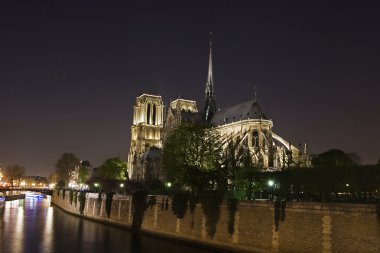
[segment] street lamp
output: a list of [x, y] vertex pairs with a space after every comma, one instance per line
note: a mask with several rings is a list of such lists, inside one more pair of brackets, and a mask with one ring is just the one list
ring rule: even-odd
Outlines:
[[273, 188], [275, 184], [276, 183], [272, 180], [268, 180], [267, 185], [269, 186], [270, 190], [270, 195], [269, 199], [271, 199], [272, 201], [273, 197]]
[[124, 183], [121, 183], [120, 186], [122, 189], [124, 187]]
[[98, 183], [94, 183], [95, 188], [98, 188], [100, 194], [101, 190], [101, 185]]
[[172, 183], [171, 182], [167, 182], [167, 184], [166, 184], [169, 189], [172, 185]]

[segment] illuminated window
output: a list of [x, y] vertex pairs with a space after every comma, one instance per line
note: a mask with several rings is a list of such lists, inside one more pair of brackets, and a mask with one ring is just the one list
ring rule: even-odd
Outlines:
[[253, 133], [252, 144], [253, 147], [255, 148], [259, 148], [259, 134], [257, 130], [256, 129]]

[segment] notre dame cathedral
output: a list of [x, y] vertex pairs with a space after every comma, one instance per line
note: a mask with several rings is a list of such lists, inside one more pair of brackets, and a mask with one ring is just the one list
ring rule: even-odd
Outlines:
[[196, 101], [184, 99], [177, 99], [171, 102], [168, 108], [164, 107], [162, 97], [158, 95], [144, 94], [137, 97], [134, 107], [133, 122], [131, 129], [131, 137], [130, 150], [128, 156], [128, 171], [130, 179], [149, 181], [155, 179], [165, 180], [165, 174], [160, 166], [161, 150], [166, 133], [183, 122], [189, 121], [194, 122], [207, 122], [213, 125], [222, 137], [237, 138], [248, 145], [253, 158], [253, 162], [261, 164], [262, 168], [267, 171], [279, 170], [293, 166], [310, 166], [310, 161], [307, 146], [297, 148], [283, 138], [273, 132], [273, 121], [265, 115], [255, 98], [224, 109], [217, 109], [214, 90], [212, 48], [212, 43], [210, 42], [209, 62], [205, 93], [205, 101], [203, 112], [199, 112]]

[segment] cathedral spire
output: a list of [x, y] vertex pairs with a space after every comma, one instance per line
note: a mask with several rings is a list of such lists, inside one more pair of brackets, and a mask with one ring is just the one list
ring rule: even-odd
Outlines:
[[216, 110], [215, 95], [214, 87], [213, 72], [212, 50], [212, 34], [210, 31], [210, 41], [209, 58], [208, 75], [206, 83], [205, 94], [205, 100], [204, 117], [207, 122], [210, 122], [211, 119]]

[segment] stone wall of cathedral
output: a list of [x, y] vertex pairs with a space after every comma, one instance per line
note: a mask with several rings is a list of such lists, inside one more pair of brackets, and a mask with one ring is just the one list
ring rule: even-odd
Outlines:
[[279, 136], [272, 131], [273, 123], [271, 120], [259, 119], [249, 119], [234, 122], [222, 125], [216, 127], [223, 139], [233, 138], [234, 139], [239, 138], [243, 145], [247, 145], [249, 148], [253, 156], [253, 162], [256, 164], [260, 164], [264, 169], [277, 170], [297, 166], [309, 166], [308, 154], [302, 151]]
[[234, 139], [238, 138], [241, 140], [242, 144], [248, 146], [253, 156], [254, 163], [259, 163], [265, 168], [271, 167], [272, 153], [270, 152], [272, 149], [272, 145], [271, 138], [273, 123], [271, 120], [257, 119], [248, 119], [218, 126], [216, 128], [219, 132], [222, 138], [227, 140], [231, 138]]

